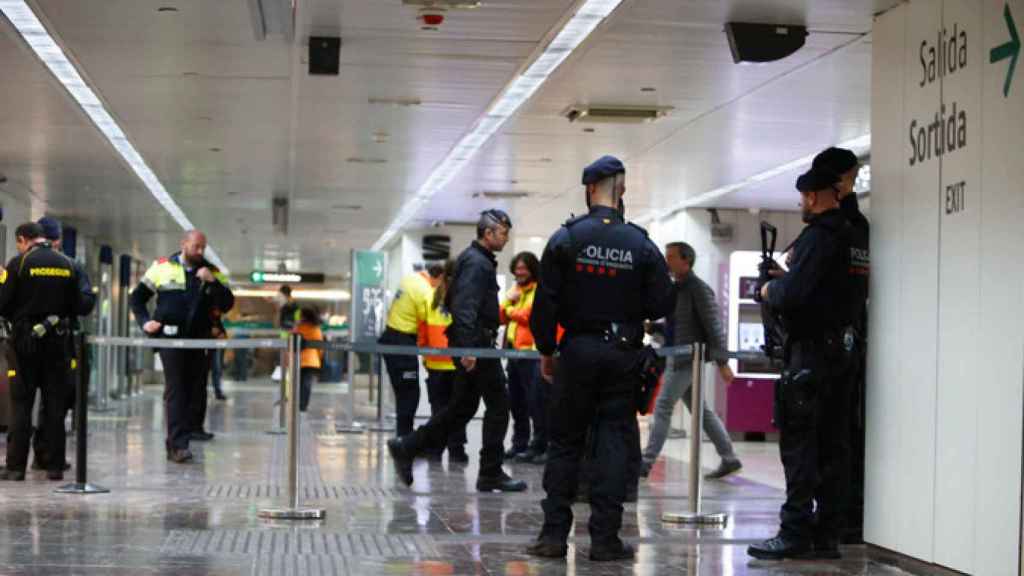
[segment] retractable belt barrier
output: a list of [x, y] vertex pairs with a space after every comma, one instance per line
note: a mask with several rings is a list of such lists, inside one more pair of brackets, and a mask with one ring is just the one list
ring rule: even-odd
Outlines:
[[[288, 339], [241, 339], [233, 340], [211, 339], [143, 338], [89, 336], [86, 342], [97, 346], [166, 349], [270, 349], [284, 350], [291, 365], [282, 379], [281, 418], [280, 425], [284, 426], [284, 402], [288, 403], [287, 431], [289, 443], [289, 498], [287, 507], [260, 510], [262, 518], [280, 519], [322, 519], [326, 513], [324, 509], [302, 507], [299, 498], [298, 456], [300, 452], [301, 415], [298, 408], [300, 354], [303, 349], [364, 353], [376, 355], [442, 356], [505, 359], [540, 359], [539, 352], [490, 348], [442, 348], [384, 345], [373, 343], [359, 344], [304, 340], [297, 334], [291, 334]], [[663, 347], [656, 351], [659, 357], [691, 358], [693, 366], [689, 484], [689, 511], [684, 513], [665, 513], [663, 521], [703, 524], [725, 524], [727, 515], [701, 513], [702, 485], [700, 451], [702, 431], [703, 381], [701, 368], [706, 358], [706, 344], [698, 343], [691, 345]], [[61, 490], [69, 492], [88, 493], [106, 490], [87, 484], [85, 476], [85, 446], [86, 426], [82, 399], [87, 395], [83, 381], [78, 390], [79, 408], [84, 414], [77, 429], [79, 446], [77, 483]], [[762, 352], [728, 352], [731, 359], [762, 360], [767, 358]], [[381, 397], [378, 393], [378, 418], [381, 419]], [[354, 389], [350, 387], [349, 397], [354, 396]], [[80, 381], [87, 379], [87, 373]]]
[[[350, 343], [302, 340], [302, 349], [311, 349], [388, 355], [468, 357], [498, 359], [541, 359], [538, 351], [491, 348], [470, 348], [464, 347], [442, 348], [411, 346], [385, 345], [373, 343], [355, 344]], [[90, 336], [87, 343], [99, 346], [190, 349], [271, 349], [286, 350], [288, 345], [287, 339], [197, 339], [114, 337]], [[659, 357], [692, 357], [694, 349], [692, 345], [661, 347], [655, 351]], [[766, 358], [762, 352], [728, 352], [728, 358], [751, 360]]]

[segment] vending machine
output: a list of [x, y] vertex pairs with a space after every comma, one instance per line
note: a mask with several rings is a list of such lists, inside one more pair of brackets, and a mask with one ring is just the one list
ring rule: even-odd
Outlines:
[[[725, 425], [729, 432], [740, 435], [763, 434], [777, 432], [772, 422], [772, 413], [775, 380], [779, 377], [780, 369], [765, 356], [758, 354], [753, 357], [729, 360], [735, 376], [733, 384], [724, 390], [725, 410]], [[727, 343], [730, 350], [744, 352], [761, 353], [765, 340], [760, 304], [753, 299], [757, 289], [761, 256], [760, 251], [735, 251], [730, 256], [728, 264], [723, 266], [722, 285], [729, 288], [720, 290], [720, 298], [727, 315]], [[782, 254], [776, 254], [775, 259], [779, 262], [783, 261]]]

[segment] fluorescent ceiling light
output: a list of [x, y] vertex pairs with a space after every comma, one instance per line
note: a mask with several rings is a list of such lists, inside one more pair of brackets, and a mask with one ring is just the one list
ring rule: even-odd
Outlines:
[[478, 120], [469, 132], [453, 147], [420, 188], [412, 201], [408, 202], [373, 246], [373, 250], [382, 250], [395, 236], [435, 194], [446, 187], [472, 158], [487, 142], [533, 95], [546, 80], [583, 41], [599, 26], [602, 21], [618, 7], [622, 0], [585, 0], [563, 26], [540, 54], [526, 67], [525, 71], [513, 78]]
[[[0, 11], [10, 22], [29, 46], [63, 86], [159, 203], [184, 230], [191, 230], [195, 227], [172, 198], [129, 140], [96, 94], [83, 79], [77, 69], [24, 0], [0, 0]], [[207, 246], [205, 255], [208, 260], [226, 273], [227, 269], [212, 247]]]
[[[707, 191], [696, 196], [688, 197], [665, 209], [650, 212], [634, 220], [637, 224], [646, 225], [656, 220], [663, 221], [686, 209], [720, 198], [737, 191], [795, 170], [802, 169], [809, 166], [818, 152], [816, 152], [756, 174], [734, 183]], [[850, 149], [858, 156], [865, 154], [870, 148], [871, 135], [869, 133], [860, 137], [840, 143], [838, 147]]]

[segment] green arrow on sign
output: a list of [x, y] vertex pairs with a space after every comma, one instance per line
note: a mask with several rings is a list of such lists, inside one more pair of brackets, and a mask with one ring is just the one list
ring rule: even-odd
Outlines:
[[1009, 2], [1005, 6], [1004, 15], [1010, 35], [1011, 39], [1010, 41], [994, 48], [990, 52], [990, 63], [995, 63], [1010, 58], [1010, 63], [1003, 89], [1004, 97], [1008, 97], [1013, 77], [1021, 48], [1021, 44], [1015, 24], [1010, 9]]

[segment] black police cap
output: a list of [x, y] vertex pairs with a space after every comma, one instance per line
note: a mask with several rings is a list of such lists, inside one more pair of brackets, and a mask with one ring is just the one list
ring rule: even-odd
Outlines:
[[43, 231], [43, 236], [48, 240], [57, 240], [61, 238], [62, 229], [60, 221], [54, 218], [47, 216], [40, 218], [37, 223], [40, 225]]
[[817, 155], [812, 162], [812, 168], [821, 171], [828, 171], [840, 176], [851, 170], [859, 164], [858, 158], [851, 150], [834, 147], [830, 147]]
[[585, 185], [595, 184], [607, 178], [620, 174], [624, 174], [626, 170], [622, 162], [618, 159], [612, 156], [606, 155], [595, 161], [584, 169], [582, 176], [582, 184]]
[[796, 188], [802, 193], [827, 189], [839, 182], [839, 176], [828, 170], [812, 168], [797, 178], [796, 184]]

